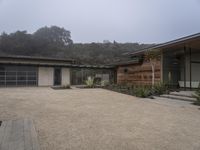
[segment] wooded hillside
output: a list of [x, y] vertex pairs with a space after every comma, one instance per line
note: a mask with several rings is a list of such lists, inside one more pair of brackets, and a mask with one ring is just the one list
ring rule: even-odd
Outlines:
[[128, 57], [123, 57], [122, 53], [132, 52], [136, 50], [151, 46], [150, 44], [128, 43], [119, 43], [115, 41], [113, 42], [105, 41], [102, 43], [88, 43], [84, 44], [78, 43], [73, 43], [73, 40], [71, 39], [71, 35], [70, 31], [64, 29], [56, 26], [50, 27], [45, 27], [38, 29], [35, 33], [30, 34], [25, 31], [18, 31], [14, 33], [6, 34], [8, 33], [2, 33], [0, 36], [0, 55], [13, 55], [34, 56], [51, 57], [75, 59], [79, 62], [83, 64], [108, 64], [122, 60], [128, 59]]

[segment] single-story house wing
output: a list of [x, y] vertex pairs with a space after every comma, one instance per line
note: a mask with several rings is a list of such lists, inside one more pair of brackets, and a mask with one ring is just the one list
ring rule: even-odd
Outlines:
[[95, 65], [84, 65], [78, 64], [75, 60], [71, 59], [62, 59], [54, 58], [21, 56], [0, 56], [0, 87], [17, 86], [50, 86], [71, 85], [84, 84], [88, 76], [98, 77], [101, 80], [107, 80], [111, 81], [114, 77], [113, 66]]
[[117, 64], [117, 83], [122, 84], [127, 83], [125, 84], [144, 85], [151, 85], [152, 77], [152, 72], [150, 63], [144, 59], [145, 53], [150, 50], [156, 50], [160, 51], [161, 55], [160, 59], [157, 61], [155, 69], [155, 82], [164, 82], [169, 84], [175, 88], [182, 88], [186, 89], [186, 88], [190, 89], [199, 87], [200, 79], [200, 33], [181, 38], [151, 47], [136, 51], [127, 55], [132, 59], [127, 62], [121, 62]]

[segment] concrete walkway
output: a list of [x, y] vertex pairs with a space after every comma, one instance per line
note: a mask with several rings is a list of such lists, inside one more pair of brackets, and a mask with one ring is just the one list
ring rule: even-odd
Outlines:
[[40, 150], [40, 147], [38, 141], [37, 133], [36, 133], [33, 121], [29, 119], [17, 119], [19, 120], [15, 120], [3, 121], [1, 126], [0, 127], [0, 150]]

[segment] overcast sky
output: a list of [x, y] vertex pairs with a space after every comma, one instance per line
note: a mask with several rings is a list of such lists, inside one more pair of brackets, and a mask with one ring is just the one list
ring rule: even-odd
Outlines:
[[107, 40], [121, 42], [159, 43], [200, 32], [200, 0], [0, 0], [0, 32], [4, 31], [8, 33], [20, 30], [27, 30], [30, 34], [39, 28], [45, 26], [57, 25], [71, 31], [72, 39], [75, 42], [102, 42], [103, 40]]

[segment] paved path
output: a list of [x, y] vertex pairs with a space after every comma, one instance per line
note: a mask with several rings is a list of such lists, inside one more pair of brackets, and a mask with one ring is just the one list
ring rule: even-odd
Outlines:
[[178, 108], [182, 107], [186, 107], [186, 108], [190, 107], [194, 108], [193, 102], [180, 100], [165, 98], [155, 96], [154, 99], [143, 99], [145, 100], [149, 100], [147, 101], [152, 102], [162, 105], [166, 105], [172, 107], [180, 107]]
[[15, 120], [3, 121], [0, 127], [0, 150], [40, 150], [36, 131], [35, 130], [33, 123], [33, 121], [28, 119], [17, 119], [19, 120]]

